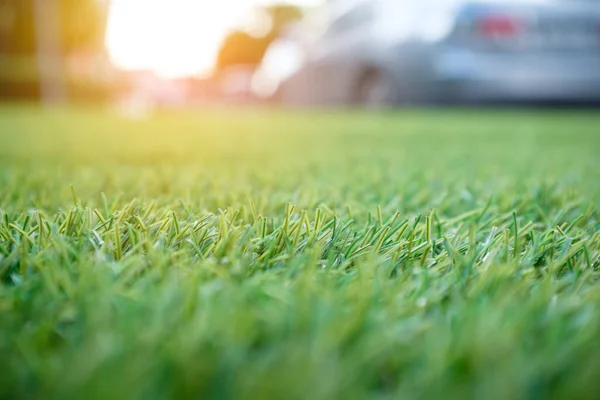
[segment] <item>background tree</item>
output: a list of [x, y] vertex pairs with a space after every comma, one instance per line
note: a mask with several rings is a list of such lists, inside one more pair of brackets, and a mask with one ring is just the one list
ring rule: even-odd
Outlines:
[[[98, 50], [102, 49], [104, 39], [107, 14], [107, 9], [105, 3], [98, 0], [57, 0], [59, 9], [57, 13], [59, 17], [57, 24], [60, 36], [62, 53], [66, 54], [83, 49], [93, 49]], [[35, 17], [34, 0], [0, 0], [0, 54], [34, 54], [36, 50], [35, 31]]]
[[238, 29], [231, 32], [224, 40], [221, 46], [217, 59], [216, 66], [217, 70], [223, 70], [236, 65], [243, 65], [251, 67], [255, 67], [259, 65], [263, 58], [270, 44], [279, 37], [287, 26], [291, 23], [299, 20], [303, 17], [303, 13], [302, 9], [296, 6], [285, 4], [277, 4], [257, 10], [265, 15], [268, 22], [269, 28], [263, 35], [256, 36], [243, 29]]
[[72, 52], [84, 50], [91, 50], [98, 51], [104, 49], [104, 41], [107, 15], [106, 8], [97, 0], [60, 0], [60, 12], [61, 40], [63, 52], [67, 54]]
[[0, 80], [1, 96], [10, 98], [19, 97], [38, 97], [45, 87], [53, 87], [55, 91], [59, 91], [58, 86], [51, 83], [62, 79], [62, 58], [77, 52], [103, 52], [108, 3], [104, 0], [0, 0]]
[[35, 33], [33, 23], [33, 1], [21, 0], [0, 0], [0, 55], [15, 54], [33, 54], [35, 51]]

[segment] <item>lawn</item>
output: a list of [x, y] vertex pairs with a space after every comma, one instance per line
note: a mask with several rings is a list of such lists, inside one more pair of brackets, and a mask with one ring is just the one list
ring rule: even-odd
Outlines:
[[0, 116], [0, 398], [147, 399], [182, 398], [297, 399], [390, 399], [394, 398], [571, 399], [597, 398], [600, 368], [600, 113], [592, 111], [530, 110], [408, 110], [375, 114], [356, 112], [238, 110], [164, 111], [146, 120], [130, 120], [106, 110], [88, 108], [44, 110], [28, 106], [2, 106]]

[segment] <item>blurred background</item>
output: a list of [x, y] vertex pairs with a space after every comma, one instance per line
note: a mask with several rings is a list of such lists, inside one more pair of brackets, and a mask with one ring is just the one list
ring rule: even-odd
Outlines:
[[422, 104], [543, 103], [596, 104], [600, 103], [600, 2], [593, 0], [301, 0], [286, 2], [251, 0], [224, 0], [217, 2], [194, 0], [0, 0], [0, 99], [6, 101], [39, 101], [49, 104], [87, 102], [114, 104], [135, 113], [158, 107], [188, 107], [218, 104], [265, 104], [308, 107], [325, 106], [376, 108]]

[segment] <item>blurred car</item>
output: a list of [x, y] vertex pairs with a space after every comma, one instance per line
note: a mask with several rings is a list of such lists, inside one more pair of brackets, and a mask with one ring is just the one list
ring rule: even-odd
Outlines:
[[533, 101], [600, 101], [600, 2], [577, 0], [366, 0], [345, 1], [338, 0], [330, 9], [329, 23], [318, 39], [307, 44], [298, 34], [284, 37], [274, 43], [258, 71], [259, 80], [277, 87], [274, 91], [281, 102], [289, 104], [323, 105], [330, 104], [379, 107], [405, 103], [438, 102]]

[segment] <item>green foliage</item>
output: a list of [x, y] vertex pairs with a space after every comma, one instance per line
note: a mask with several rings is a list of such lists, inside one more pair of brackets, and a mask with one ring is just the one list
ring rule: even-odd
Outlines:
[[302, 19], [304, 15], [304, 13], [302, 9], [296, 6], [288, 4], [275, 4], [265, 7], [265, 11], [269, 17], [271, 22], [271, 29], [269, 33], [270, 36], [279, 36], [287, 28], [290, 23], [296, 22]]
[[[37, 60], [37, 51], [34, 0], [0, 0], [0, 99], [38, 99], [40, 94], [39, 81], [39, 66]], [[50, 22], [50, 30], [56, 32], [56, 41], [60, 42], [57, 50], [65, 55], [81, 52], [89, 54], [101, 54], [104, 50], [104, 36], [107, 10], [97, 0], [58, 0], [44, 2], [49, 9], [53, 2], [59, 6], [52, 12], [48, 9], [45, 17], [52, 20], [52, 16], [56, 15], [54, 30]], [[109, 89], [96, 83], [86, 85], [78, 82], [68, 88], [72, 98], [105, 98]]]
[[[62, 51], [66, 53], [82, 50], [97, 50], [102, 49], [107, 15], [105, 7], [95, 0], [59, 0], [55, 2], [58, 6], [57, 15], [59, 19], [56, 24], [60, 32]], [[0, 54], [14, 54], [21, 55], [32, 54], [36, 52], [34, 0], [0, 0]]]
[[103, 49], [104, 43], [107, 13], [107, 10], [103, 7], [95, 0], [60, 0], [61, 38], [64, 53], [69, 53], [84, 50], [98, 51]]
[[259, 65], [269, 46], [271, 39], [267, 37], [255, 37], [244, 31], [240, 30], [234, 30], [226, 36], [217, 55], [216, 68], [222, 70], [240, 65], [254, 67]]
[[105, 111], [5, 108], [0, 110], [0, 293], [0, 349], [4, 372], [0, 376], [0, 397], [5, 398], [456, 398], [593, 398], [600, 373], [600, 238], [599, 229], [600, 167], [597, 160], [599, 115], [585, 112], [415, 111], [373, 115], [359, 113], [226, 111], [166, 113], [145, 121], [125, 120]]
[[267, 17], [271, 25], [268, 31], [262, 36], [255, 36], [243, 30], [234, 30], [225, 38], [221, 46], [217, 59], [216, 66], [218, 70], [222, 70], [239, 65], [254, 67], [260, 64], [270, 44], [281, 35], [285, 28], [291, 23], [300, 20], [303, 15], [302, 10], [296, 6], [284, 4], [275, 4], [257, 11], [264, 13]]

